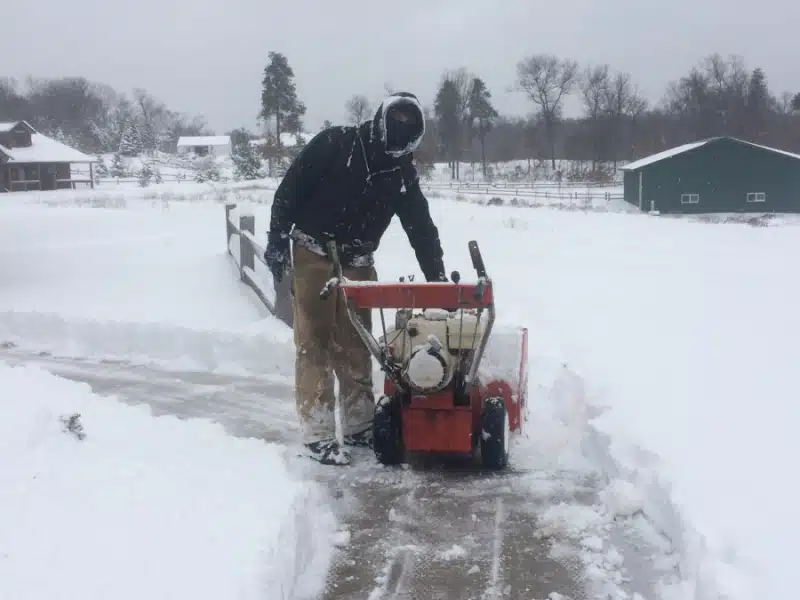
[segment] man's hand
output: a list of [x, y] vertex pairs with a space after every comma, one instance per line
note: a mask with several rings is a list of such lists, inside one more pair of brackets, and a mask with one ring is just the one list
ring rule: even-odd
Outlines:
[[279, 283], [282, 279], [287, 270], [290, 260], [290, 256], [289, 239], [288, 235], [280, 233], [268, 233], [268, 244], [264, 256], [266, 264], [273, 276], [275, 283]]

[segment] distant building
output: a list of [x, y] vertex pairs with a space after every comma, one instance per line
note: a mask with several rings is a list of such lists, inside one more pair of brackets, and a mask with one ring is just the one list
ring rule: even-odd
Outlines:
[[[67, 189], [74, 189], [76, 184], [83, 183], [94, 188], [92, 166], [96, 159], [38, 132], [26, 121], [0, 122], [0, 192]], [[72, 178], [71, 164], [89, 164], [89, 178]]]
[[624, 172], [624, 200], [644, 211], [658, 211], [662, 213], [787, 212], [800, 212], [800, 155], [752, 143], [731, 137], [716, 137], [676, 147], [638, 160], [621, 167]]
[[232, 145], [230, 136], [181, 136], [178, 141], [177, 145], [177, 149], [180, 154], [186, 154], [193, 153], [198, 156], [213, 156], [217, 157], [230, 155], [232, 150]]

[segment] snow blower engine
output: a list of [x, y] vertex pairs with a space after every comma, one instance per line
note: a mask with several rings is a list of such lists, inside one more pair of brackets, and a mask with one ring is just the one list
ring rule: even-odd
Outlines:
[[[499, 470], [508, 464], [510, 434], [521, 432], [527, 380], [527, 329], [521, 328], [516, 350], [520, 358], [509, 371], [515, 376], [480, 378], [479, 369], [496, 319], [492, 283], [486, 272], [477, 242], [470, 241], [468, 247], [478, 277], [476, 283], [463, 283], [457, 270], [451, 274], [451, 282], [408, 282], [390, 283], [351, 281], [344, 278], [335, 243], [327, 245], [337, 273], [320, 294], [325, 297], [340, 289], [351, 322], [385, 374], [382, 394], [376, 404], [374, 424], [374, 452], [382, 464], [404, 463], [407, 453], [479, 454], [483, 466]], [[364, 309], [379, 309], [382, 334], [376, 338], [357, 313]], [[395, 309], [394, 327], [386, 328], [385, 309]]]

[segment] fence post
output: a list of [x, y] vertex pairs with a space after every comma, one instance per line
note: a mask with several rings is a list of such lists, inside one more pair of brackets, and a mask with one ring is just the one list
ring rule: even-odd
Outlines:
[[232, 210], [236, 207], [236, 203], [227, 203], [225, 206], [226, 232], [226, 252], [231, 255], [230, 245], [230, 241], [232, 236], [234, 232], [234, 227], [231, 221], [231, 214]]
[[255, 227], [255, 217], [252, 215], [240, 215], [239, 220], [240, 223], [239, 228], [241, 232], [240, 237], [240, 271], [242, 280], [246, 281], [244, 273], [245, 268], [254, 269], [254, 260], [255, 254], [254, 249], [249, 240], [245, 237], [244, 233], [247, 232], [254, 235]]

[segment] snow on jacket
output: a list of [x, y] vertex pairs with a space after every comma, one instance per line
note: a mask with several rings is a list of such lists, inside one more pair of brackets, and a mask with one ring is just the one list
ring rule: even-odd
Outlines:
[[[412, 160], [412, 154], [424, 132], [424, 119], [416, 97], [405, 93], [392, 95], [382, 103], [372, 120], [357, 126], [333, 127], [325, 129], [312, 139], [291, 164], [276, 192], [273, 203], [269, 235], [283, 237], [290, 235], [311, 249], [323, 254], [327, 242], [334, 239], [341, 248], [342, 262], [351, 265], [372, 263], [372, 256], [394, 216], [398, 216], [427, 281], [446, 280], [442, 249], [437, 228], [431, 219], [428, 202], [420, 187], [418, 174]], [[386, 154], [384, 143], [386, 110], [393, 102], [414, 102], [419, 111], [420, 134], [401, 157]]]

